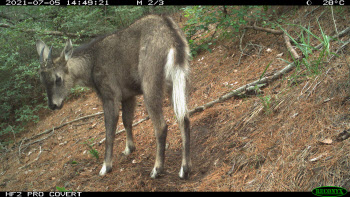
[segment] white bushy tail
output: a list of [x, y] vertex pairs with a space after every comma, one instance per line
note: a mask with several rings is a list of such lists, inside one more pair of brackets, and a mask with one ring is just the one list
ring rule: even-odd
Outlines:
[[[188, 65], [175, 65], [175, 50], [171, 47], [167, 56], [167, 61], [165, 67], [165, 76], [166, 80], [172, 82], [172, 99], [174, 110], [176, 116], [178, 121], [181, 122], [183, 121], [187, 113], [186, 92], [186, 85], [188, 70]], [[187, 64], [188, 64], [187, 61], [183, 61]]]

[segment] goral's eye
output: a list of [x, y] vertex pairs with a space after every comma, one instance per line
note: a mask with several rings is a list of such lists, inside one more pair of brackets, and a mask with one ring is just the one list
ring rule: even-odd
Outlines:
[[56, 85], [61, 85], [62, 82], [62, 78], [58, 76], [56, 76], [56, 80], [55, 81]]

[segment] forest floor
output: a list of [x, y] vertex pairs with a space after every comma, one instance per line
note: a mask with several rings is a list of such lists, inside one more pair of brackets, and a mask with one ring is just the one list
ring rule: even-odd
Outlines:
[[[146, 121], [133, 128], [136, 151], [127, 157], [121, 154], [125, 147], [125, 133], [116, 134], [114, 145], [113, 171], [102, 177], [98, 175], [103, 162], [104, 152], [104, 143], [99, 143], [105, 136], [103, 114], [69, 124], [39, 137], [46, 139], [28, 146], [20, 142], [53, 127], [75, 119], [102, 111], [102, 105], [95, 92], [89, 90], [78, 97], [69, 99], [61, 110], [56, 111], [42, 110], [38, 124], [28, 126], [27, 131], [15, 136], [15, 144], [10, 145], [1, 155], [0, 184], [0, 191], [57, 191], [56, 186], [75, 191], [310, 191], [316, 187], [328, 185], [340, 186], [350, 190], [350, 141], [349, 137], [350, 121], [350, 86], [349, 71], [350, 55], [348, 46], [341, 50], [331, 61], [320, 63], [320, 73], [316, 75], [310, 74], [303, 65], [266, 86], [259, 94], [245, 95], [233, 98], [215, 105], [191, 116], [191, 143], [192, 171], [188, 180], [179, 180], [178, 173], [181, 163], [181, 135], [168, 99], [164, 100], [164, 113], [168, 126], [165, 172], [160, 178], [154, 180], [149, 177], [155, 158], [155, 138], [151, 121]], [[212, 46], [212, 52], [203, 51], [191, 61], [191, 85], [188, 108], [191, 109], [209, 102], [243, 85], [259, 79], [262, 74], [271, 75], [288, 64], [277, 57], [282, 53], [281, 58], [292, 61], [281, 35], [275, 35], [264, 32], [247, 29], [241, 43], [242, 48], [247, 47], [241, 58], [240, 39], [225, 39]], [[332, 35], [336, 32], [330, 8], [302, 7], [296, 9], [283, 8], [287, 23], [309, 26], [314, 34], [321, 36], [317, 18], [325, 34]], [[349, 9], [344, 13], [347, 17], [334, 14], [337, 32], [349, 27]], [[142, 96], [138, 96], [134, 122], [147, 117]], [[92, 147], [100, 153], [98, 160], [90, 154], [88, 145], [93, 143]], [[335, 53], [341, 44], [336, 41], [330, 43], [330, 50]], [[286, 30], [296, 37], [297, 27], [285, 25]], [[320, 52], [314, 52], [310, 58], [317, 59]], [[123, 129], [121, 118], [119, 118], [118, 129]], [[320, 43], [315, 39], [311, 42], [315, 46]], [[349, 40], [349, 34], [340, 40]]]

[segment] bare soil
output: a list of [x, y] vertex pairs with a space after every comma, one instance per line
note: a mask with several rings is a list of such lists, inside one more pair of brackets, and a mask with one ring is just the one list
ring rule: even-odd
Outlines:
[[[121, 154], [125, 147], [125, 133], [117, 134], [114, 143], [114, 160], [112, 172], [103, 177], [98, 175], [103, 162], [104, 152], [104, 144], [97, 143], [105, 137], [103, 115], [96, 116], [70, 124], [38, 138], [48, 138], [26, 147], [20, 142], [53, 127], [75, 119], [102, 111], [102, 105], [95, 92], [89, 91], [77, 97], [67, 100], [63, 109], [56, 111], [45, 110], [40, 113], [41, 121], [37, 124], [29, 126], [26, 131], [16, 137], [16, 143], [10, 145], [1, 155], [0, 184], [0, 191], [57, 191], [56, 186], [75, 191], [310, 191], [317, 186], [334, 185], [350, 189], [349, 159], [350, 143], [346, 133], [350, 128], [350, 91], [349, 70], [350, 56], [347, 46], [335, 58], [320, 65], [321, 74], [311, 75], [303, 66], [267, 86], [260, 95], [245, 95], [215, 105], [191, 117], [191, 149], [193, 169], [188, 181], [177, 178], [181, 162], [181, 135], [168, 99], [164, 99], [164, 113], [169, 126], [168, 130], [165, 172], [159, 179], [153, 180], [149, 175], [155, 161], [155, 139], [151, 121], [146, 121], [134, 127], [136, 151], [127, 157]], [[284, 43], [283, 37], [247, 29], [241, 45], [251, 47], [242, 58], [239, 48], [240, 42], [239, 38], [222, 40], [212, 47], [212, 53], [203, 50], [191, 63], [191, 89], [189, 99], [189, 109], [205, 104], [234, 89], [258, 79], [270, 63], [265, 75], [272, 74], [286, 66], [285, 62], [275, 57], [283, 52], [282, 58], [292, 61]], [[325, 34], [333, 35], [335, 30], [330, 7], [319, 8], [312, 12], [317, 7], [300, 7], [296, 9], [292, 7], [283, 11], [289, 23], [312, 27], [312, 33], [321, 36], [316, 19], [318, 18]], [[334, 14], [338, 32], [349, 26], [349, 8], [340, 15], [338, 11]], [[134, 121], [147, 117], [142, 96], [139, 96]], [[97, 142], [93, 146], [99, 153], [99, 160], [89, 154], [89, 148], [85, 143]], [[298, 37], [296, 27], [284, 26], [294, 37]], [[339, 42], [332, 42], [329, 49], [334, 53], [340, 45]], [[263, 98], [271, 97], [269, 105], [264, 107]], [[123, 129], [121, 118], [119, 118], [118, 129]], [[320, 52], [315, 52], [312, 56], [316, 60]], [[316, 40], [312, 43], [316, 46], [320, 42]], [[349, 35], [341, 39], [349, 40]]]

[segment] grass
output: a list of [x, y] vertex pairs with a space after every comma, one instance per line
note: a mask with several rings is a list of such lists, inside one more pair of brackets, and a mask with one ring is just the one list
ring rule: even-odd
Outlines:
[[[297, 39], [295, 39], [283, 28], [279, 24], [279, 26], [290, 39], [297, 49], [301, 52], [303, 57], [300, 63], [304, 65], [310, 75], [317, 75], [321, 73], [322, 63], [327, 62], [327, 57], [334, 53], [330, 52], [330, 42], [331, 36], [326, 35], [322, 27], [318, 21], [317, 21], [321, 35], [319, 36], [315, 35], [310, 29], [311, 25], [309, 24], [307, 28], [300, 25], [290, 24], [289, 25], [297, 27], [301, 31], [296, 35], [299, 35]], [[316, 39], [323, 44], [323, 48], [320, 50], [316, 49], [311, 42]], [[320, 52], [318, 57], [314, 58], [310, 57], [310, 54], [313, 54], [315, 50]], [[300, 64], [297, 64], [297, 70], [300, 70]], [[292, 55], [293, 61], [297, 61]], [[287, 62], [289, 61], [283, 60]]]
[[56, 189], [61, 192], [72, 192], [72, 188], [71, 190], [68, 190], [64, 187], [60, 187], [56, 186]]
[[259, 96], [259, 97], [262, 102], [264, 109], [266, 115], [268, 115], [272, 113], [271, 106], [271, 97], [272, 96], [268, 95], [264, 97], [263, 96]]
[[98, 150], [97, 150], [93, 148], [93, 144], [94, 138], [93, 138], [89, 139], [90, 140], [84, 142], [83, 144], [86, 144], [89, 150], [89, 152], [95, 159], [96, 157], [97, 162], [99, 159], [99, 154]]

